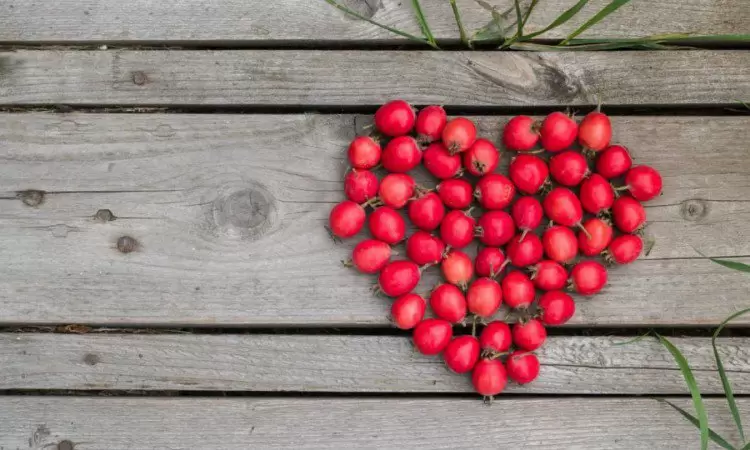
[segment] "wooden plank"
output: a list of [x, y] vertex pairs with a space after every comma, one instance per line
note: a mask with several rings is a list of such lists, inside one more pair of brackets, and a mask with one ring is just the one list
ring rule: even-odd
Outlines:
[[[502, 397], [490, 407], [483, 406], [480, 400], [459, 399], [293, 398], [153, 398], [0, 396], [0, 418], [4, 432], [0, 436], [0, 448], [50, 448], [64, 440], [74, 444], [77, 450], [142, 448], [157, 449], [196, 448], [209, 449], [286, 448], [312, 449], [347, 448], [433, 448], [455, 449], [502, 446], [567, 449], [659, 449], [696, 448], [700, 442], [697, 429], [668, 405], [649, 398], [598, 398], [521, 399]], [[732, 443], [739, 439], [724, 399], [705, 399], [712, 429]], [[692, 411], [690, 398], [671, 399], [681, 407]], [[747, 411], [750, 401], [738, 399], [740, 411]], [[531, 419], [519, 421], [519, 411]]]
[[[40, 323], [79, 322], [107, 324], [290, 325], [387, 325], [388, 302], [374, 298], [368, 290], [372, 280], [340, 267], [339, 261], [347, 258], [354, 242], [334, 246], [323, 228], [331, 205], [340, 200], [345, 163], [342, 153], [353, 134], [354, 116], [10, 114], [0, 116], [0, 141], [6, 143], [0, 151], [0, 225], [5, 232], [0, 236], [2, 323]], [[709, 256], [750, 255], [747, 187], [750, 168], [744, 143], [750, 140], [744, 118], [615, 117], [616, 138], [631, 147], [638, 162], [656, 165], [665, 176], [665, 193], [648, 210], [653, 221], [646, 233], [657, 242], [647, 260], [611, 271], [610, 284], [602, 295], [580, 301], [574, 325], [710, 325], [745, 307], [750, 278], [702, 259], [664, 259], [669, 258], [700, 258], [695, 249]], [[38, 189], [50, 192], [40, 206], [31, 208], [15, 197], [16, 190]], [[479, 118], [482, 135], [496, 136], [504, 117]], [[121, 254], [114, 245], [125, 234], [141, 242], [137, 252]], [[98, 210], [107, 208], [119, 218], [109, 223], [91, 219]], [[436, 282], [436, 270], [427, 270], [423, 290]]]
[[[0, 334], [0, 389], [127, 390], [349, 392], [375, 392], [430, 393], [473, 392], [469, 377], [450, 373], [440, 358], [423, 356], [413, 350], [410, 338], [381, 336], [219, 335], [99, 335], [11, 334]], [[626, 337], [565, 337], [553, 336], [538, 353], [543, 366], [538, 380], [526, 386], [511, 385], [507, 391], [518, 394], [615, 394], [654, 395], [689, 394], [684, 380], [671, 355], [656, 340], [646, 339], [627, 345], [615, 345], [630, 339]], [[687, 357], [703, 394], [720, 394], [724, 391], [717, 373], [709, 338], [672, 338], [673, 342]], [[747, 370], [748, 338], [726, 338], [718, 341], [724, 365], [730, 375], [735, 393], [750, 393], [750, 374]]]
[[[247, 43], [337, 43], [342, 41], [407, 43], [404, 39], [362, 21], [352, 19], [322, 1], [289, 0], [251, 3], [233, 0], [215, 0], [209, 3], [192, 0], [171, 1], [167, 3], [82, 0], [62, 0], [49, 5], [24, 2], [20, 0], [3, 0], [0, 4], [0, 41], [20, 42], [27, 41], [77, 42], [88, 41], [138, 42], [151, 41], [236, 41]], [[746, 32], [750, 14], [741, 0], [714, 1], [710, 0], [668, 0], [625, 6], [586, 33], [581, 37], [639, 37], [664, 33], [729, 34]], [[419, 35], [410, 3], [396, 0], [343, 2], [379, 22]], [[458, 33], [451, 9], [447, 2], [425, 1], [422, 6], [435, 36], [439, 39], [458, 40]], [[575, 0], [551, 0], [539, 3], [527, 24], [527, 32], [543, 29], [562, 12], [574, 4]], [[471, 0], [457, 0], [463, 21], [471, 32], [485, 25], [490, 19], [490, 13]], [[563, 38], [607, 4], [606, 0], [593, 0], [576, 18], [543, 36], [547, 38]], [[502, 12], [513, 6], [512, 0], [491, 0]]]
[[539, 53], [517, 52], [339, 51], [268, 50], [222, 51], [79, 51], [15, 51], [0, 57], [0, 104], [193, 105], [306, 105], [310, 106], [377, 105], [390, 98], [404, 98], [416, 104], [466, 105], [471, 106], [592, 105], [599, 99], [606, 104], [639, 105], [670, 104], [726, 104], [750, 97], [750, 52], [736, 51], [662, 52], [567, 52]]

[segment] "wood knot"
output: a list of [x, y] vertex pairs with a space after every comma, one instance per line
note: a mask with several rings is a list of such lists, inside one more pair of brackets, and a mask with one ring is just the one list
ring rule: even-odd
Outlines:
[[94, 219], [103, 222], [113, 221], [117, 219], [117, 217], [108, 209], [99, 209], [94, 216]]
[[100, 357], [95, 354], [89, 353], [84, 356], [83, 361], [88, 365], [94, 366], [100, 362]]
[[132, 80], [135, 85], [139, 85], [140, 86], [145, 84], [148, 80], [147, 75], [142, 71], [136, 71], [132, 72]]
[[68, 440], [62, 440], [64, 441], [60, 441], [57, 445], [57, 450], [74, 450], [74, 443]]
[[681, 205], [681, 215], [685, 220], [692, 221], [696, 221], [700, 220], [704, 218], [708, 215], [710, 207], [706, 201], [698, 199], [685, 200]]
[[121, 236], [117, 241], [116, 246], [118, 250], [123, 253], [129, 253], [137, 250], [139, 245], [136, 239], [129, 236]]
[[217, 198], [213, 203], [212, 211], [213, 221], [216, 227], [229, 236], [244, 239], [257, 239], [269, 231], [276, 222], [277, 214], [275, 200], [271, 194], [262, 185], [254, 183], [250, 187], [229, 192]]
[[45, 196], [45, 191], [37, 190], [26, 190], [24, 191], [20, 191], [16, 193], [17, 198], [18, 198], [26, 205], [32, 207], [36, 207], [40, 205], [44, 202]]

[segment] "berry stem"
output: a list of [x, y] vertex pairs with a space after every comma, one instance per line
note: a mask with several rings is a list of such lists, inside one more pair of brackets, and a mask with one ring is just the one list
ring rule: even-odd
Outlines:
[[591, 240], [592, 238], [591, 234], [588, 231], [582, 224], [581, 222], [578, 222], [576, 225], [586, 236], [588, 240]]

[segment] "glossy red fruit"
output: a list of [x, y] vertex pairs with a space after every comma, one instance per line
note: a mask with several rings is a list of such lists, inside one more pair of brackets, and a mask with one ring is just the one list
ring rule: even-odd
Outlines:
[[535, 197], [527, 196], [523, 196], [513, 203], [511, 210], [511, 214], [515, 224], [522, 233], [522, 239], [529, 232], [537, 228], [541, 223], [543, 216], [543, 209], [541, 204]]
[[547, 335], [546, 330], [542, 322], [536, 319], [531, 319], [524, 323], [519, 322], [513, 325], [512, 330], [512, 335], [514, 344], [521, 349], [529, 351], [533, 351], [541, 347], [545, 341]]
[[645, 224], [646, 218], [646, 213], [644, 208], [641, 203], [629, 196], [621, 196], [614, 201], [612, 208], [613, 220], [617, 228], [624, 233], [632, 233], [638, 230]]
[[626, 147], [618, 145], [613, 145], [608, 147], [600, 153], [596, 161], [596, 172], [608, 179], [619, 177], [629, 170], [632, 164], [632, 159]]
[[463, 162], [464, 166], [469, 173], [476, 176], [482, 176], [488, 173], [493, 173], [499, 162], [500, 156], [498, 151], [494, 144], [489, 140], [480, 138], [476, 140], [472, 146], [467, 151], [463, 153]]
[[476, 224], [476, 220], [463, 211], [457, 210], [452, 210], [446, 214], [440, 226], [440, 234], [441, 238], [445, 243], [453, 248], [460, 249], [465, 247], [471, 243], [474, 237], [474, 231]]
[[352, 255], [352, 264], [361, 272], [371, 274], [379, 272], [388, 262], [392, 254], [391, 248], [387, 243], [373, 239], [366, 239], [357, 244], [353, 250]]
[[504, 211], [486, 211], [478, 220], [476, 229], [480, 241], [487, 246], [498, 247], [506, 244], [514, 235], [516, 230], [514, 222], [510, 214]]
[[581, 261], [574, 266], [571, 271], [571, 280], [574, 291], [582, 295], [593, 295], [601, 291], [607, 281], [607, 272], [605, 267], [597, 261]]
[[612, 241], [608, 249], [608, 257], [617, 264], [629, 264], [636, 260], [640, 255], [643, 249], [643, 242], [641, 238], [636, 235], [627, 234], [619, 236]]
[[476, 127], [472, 121], [466, 118], [460, 117], [451, 120], [447, 123], [442, 133], [442, 140], [450, 152], [454, 154], [466, 151], [475, 143], [477, 131]]
[[389, 263], [381, 270], [378, 281], [380, 288], [385, 295], [392, 297], [398, 297], [412, 291], [417, 285], [420, 279], [421, 275], [419, 268], [414, 262], [405, 260], [398, 260]]
[[556, 152], [564, 150], [570, 147], [575, 141], [578, 130], [578, 126], [572, 118], [561, 112], [553, 112], [546, 117], [543, 122], [539, 131], [542, 145], [547, 151]]
[[612, 227], [605, 221], [599, 218], [592, 218], [583, 223], [583, 228], [587, 233], [582, 230], [578, 232], [578, 247], [581, 253], [586, 256], [596, 256], [606, 249], [612, 239], [613, 233]]
[[552, 326], [557, 326], [562, 325], [569, 321], [575, 312], [575, 302], [571, 296], [564, 292], [557, 290], [547, 292], [542, 295], [539, 300], [538, 305], [540, 312], [539, 318], [545, 325]]
[[608, 147], [612, 136], [612, 129], [609, 117], [605, 114], [598, 111], [593, 111], [585, 116], [581, 122], [578, 132], [578, 139], [580, 144], [586, 149], [598, 152], [603, 150]]
[[461, 290], [453, 284], [440, 284], [431, 292], [430, 299], [430, 306], [436, 316], [452, 323], [457, 323], [461, 322], [465, 319], [467, 312], [467, 303], [466, 298]]
[[360, 231], [364, 224], [366, 216], [364, 208], [356, 202], [346, 200], [336, 205], [331, 211], [329, 217], [329, 226], [332, 233], [336, 236], [342, 238], [348, 238], [354, 236]]
[[428, 264], [435, 264], [441, 261], [446, 247], [444, 243], [438, 238], [427, 232], [420, 230], [416, 230], [408, 239], [406, 245], [406, 254], [409, 259], [421, 266]]
[[500, 248], [488, 247], [483, 247], [477, 254], [475, 261], [475, 266], [476, 274], [481, 277], [493, 277], [504, 269], [506, 262], [505, 256]]
[[539, 134], [534, 119], [528, 116], [520, 115], [511, 119], [504, 128], [502, 138], [504, 146], [509, 150], [518, 151], [526, 151], [530, 150], [536, 145], [539, 140]]
[[531, 233], [524, 236], [519, 233], [510, 240], [506, 248], [507, 256], [513, 266], [520, 267], [525, 267], [535, 264], [541, 260], [543, 256], [543, 246], [539, 237], [535, 234]]
[[466, 373], [472, 370], [479, 359], [480, 353], [479, 341], [476, 337], [468, 335], [455, 337], [447, 346], [444, 351], [443, 356], [445, 362], [449, 369], [454, 372], [459, 374]]
[[425, 355], [437, 355], [445, 349], [451, 340], [453, 333], [451, 324], [447, 321], [440, 319], [425, 319], [414, 327], [413, 336], [413, 341], [415, 346], [419, 352]]
[[344, 192], [348, 199], [358, 203], [363, 203], [377, 195], [378, 189], [378, 179], [376, 175], [367, 170], [359, 170], [353, 169], [346, 174], [344, 181]]
[[441, 182], [436, 189], [445, 206], [452, 209], [465, 209], [469, 207], [473, 199], [473, 191], [474, 189], [468, 181], [464, 179], [449, 179]]
[[556, 187], [551, 190], [543, 200], [543, 206], [545, 214], [550, 220], [557, 224], [569, 227], [577, 226], [580, 227], [583, 216], [583, 212], [581, 203], [577, 196], [569, 189], [561, 187]]
[[525, 154], [521, 154], [512, 159], [509, 168], [509, 176], [519, 191], [523, 193], [533, 195], [540, 191], [544, 185], [548, 181], [549, 171], [546, 161], [534, 155]]
[[405, 173], [417, 167], [421, 163], [422, 154], [415, 139], [409, 136], [401, 136], [393, 139], [387, 144], [382, 154], [381, 161], [382, 165], [387, 171], [395, 173]]
[[565, 151], [550, 158], [549, 166], [551, 177], [557, 182], [562, 185], [570, 187], [576, 186], [581, 183], [589, 172], [588, 163], [584, 155], [576, 151]]
[[578, 243], [574, 232], [565, 226], [555, 225], [544, 231], [542, 238], [542, 243], [544, 251], [548, 258], [559, 263], [564, 264], [572, 262], [578, 254]]
[[565, 287], [568, 277], [568, 272], [560, 263], [550, 260], [542, 260], [532, 268], [532, 274], [531, 278], [535, 286], [539, 289], [546, 291], [550, 291], [563, 289]]
[[440, 139], [447, 122], [447, 114], [442, 106], [434, 105], [426, 107], [419, 111], [416, 118], [415, 129], [420, 143], [429, 143]]
[[446, 256], [441, 264], [442, 273], [447, 282], [465, 289], [472, 277], [474, 271], [471, 258], [463, 252], [456, 250], [451, 250]]
[[510, 307], [516, 309], [524, 309], [529, 307], [534, 300], [535, 296], [535, 286], [527, 275], [519, 271], [511, 271], [503, 278], [502, 282], [503, 300]]
[[374, 116], [375, 127], [382, 133], [390, 137], [402, 136], [409, 133], [414, 126], [416, 118], [413, 108], [405, 100], [395, 100], [387, 103], [380, 107], [376, 112]]
[[483, 176], [478, 182], [475, 189], [474, 194], [481, 206], [486, 209], [493, 210], [503, 209], [511, 203], [515, 195], [516, 189], [514, 184], [508, 178], [503, 175], [494, 173]]
[[494, 359], [480, 359], [475, 366], [472, 372], [472, 383], [476, 392], [485, 397], [492, 397], [501, 393], [505, 388], [507, 384], [507, 376], [505, 368], [501, 361]]
[[401, 241], [405, 238], [406, 226], [404, 219], [394, 209], [384, 206], [375, 210], [369, 217], [369, 226], [370, 232], [374, 238], [385, 242], [391, 245]]
[[383, 204], [392, 208], [397, 209], [404, 207], [409, 200], [413, 197], [415, 190], [416, 184], [413, 178], [407, 174], [397, 173], [388, 174], [381, 180], [378, 195]]
[[374, 168], [380, 161], [382, 151], [380, 145], [369, 136], [358, 136], [353, 140], [348, 149], [348, 156], [351, 166], [356, 169], [367, 170]]
[[460, 174], [462, 166], [461, 156], [457, 154], [453, 154], [449, 153], [447, 148], [440, 142], [434, 142], [427, 147], [423, 153], [423, 164], [428, 171], [434, 176], [439, 179], [445, 179], [452, 178]]
[[507, 323], [499, 321], [493, 321], [486, 325], [480, 335], [479, 341], [481, 349], [499, 353], [506, 352], [510, 347], [512, 343], [512, 338], [510, 326]]
[[397, 298], [392, 305], [391, 310], [391, 317], [396, 327], [402, 329], [407, 330], [413, 328], [422, 321], [426, 310], [426, 302], [422, 297], [416, 294], [410, 293]]
[[496, 313], [502, 302], [503, 298], [501, 286], [498, 282], [490, 278], [485, 277], [477, 279], [470, 285], [466, 297], [467, 305], [469, 311], [477, 316], [484, 318], [490, 317]]
[[408, 215], [411, 221], [416, 227], [428, 231], [436, 230], [445, 216], [445, 208], [439, 196], [434, 192], [428, 192], [420, 195], [409, 203], [408, 210]]
[[540, 362], [535, 354], [524, 351], [516, 351], [511, 353], [506, 361], [506, 369], [509, 378], [519, 384], [526, 384], [535, 380], [539, 374], [540, 368]]
[[599, 174], [594, 173], [584, 180], [580, 188], [579, 196], [581, 204], [584, 210], [592, 214], [598, 214], [603, 211], [609, 209], [613, 204], [615, 197], [614, 191], [608, 180]]
[[658, 171], [649, 166], [643, 165], [639, 165], [631, 168], [625, 175], [625, 182], [631, 195], [637, 200], [642, 202], [651, 200], [661, 194], [662, 188], [662, 178]]

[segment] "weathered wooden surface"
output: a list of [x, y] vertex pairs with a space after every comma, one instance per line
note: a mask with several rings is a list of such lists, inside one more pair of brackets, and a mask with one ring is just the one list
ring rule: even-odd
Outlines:
[[[63, 0], [52, 3], [31, 3], [20, 0], [1, 0], [0, 7], [0, 41], [46, 41], [61, 42], [104, 41], [127, 42], [158, 41], [219, 41], [268, 44], [277, 43], [338, 43], [342, 41], [406, 42], [406, 40], [367, 23], [350, 18], [321, 0], [278, 0], [269, 2], [228, 0], [201, 1], [183, 0], [166, 2], [130, 1]], [[623, 7], [604, 21], [593, 27], [580, 37], [639, 37], [662, 33], [727, 34], [747, 32], [750, 13], [741, 0], [669, 0], [657, 2], [634, 2]], [[394, 0], [339, 0], [354, 9], [382, 23], [419, 35], [410, 2]], [[439, 39], [458, 40], [458, 31], [448, 2], [422, 1], [422, 5], [434, 35]], [[575, 0], [552, 0], [539, 2], [527, 25], [527, 32], [539, 30], [551, 23], [560, 13], [574, 4]], [[469, 31], [478, 29], [489, 21], [490, 14], [472, 0], [458, 0], [463, 20]], [[560, 38], [566, 36], [609, 2], [603, 0], [594, 0], [570, 22], [542, 36], [546, 38]], [[502, 12], [513, 6], [512, 0], [489, 0]], [[515, 19], [511, 11], [509, 24]]]
[[[256, 391], [419, 393], [473, 392], [469, 377], [450, 373], [440, 358], [418, 355], [408, 337], [318, 335], [314, 336], [275, 335], [100, 335], [11, 334], [0, 334], [0, 389], [125, 390]], [[671, 355], [653, 338], [625, 345], [616, 345], [631, 339], [626, 337], [555, 337], [550, 338], [538, 354], [543, 366], [538, 380], [526, 386], [511, 385], [507, 391], [518, 394], [646, 394], [655, 395], [688, 394], [684, 380]], [[709, 338], [673, 338], [673, 342], [687, 357], [703, 394], [723, 393]], [[750, 373], [747, 369], [750, 352], [747, 338], [726, 338], [718, 341], [722, 359], [732, 381], [735, 393], [750, 393]]]
[[[140, 448], [157, 449], [195, 448], [208, 449], [285, 448], [315, 449], [348, 448], [426, 448], [434, 449], [495, 448], [502, 442], [503, 448], [610, 449], [695, 449], [699, 442], [697, 429], [669, 406], [649, 398], [604, 398], [514, 399], [503, 396], [490, 407], [483, 406], [480, 400], [343, 398], [339, 399], [287, 398], [235, 399], [201, 398], [110, 398], [4, 396], [0, 401], [0, 448], [49, 448], [64, 440], [74, 443], [76, 450], [107, 450]], [[739, 439], [724, 399], [706, 399], [712, 429], [733, 443]], [[686, 398], [672, 400], [681, 407], [692, 411], [691, 401]], [[740, 410], [747, 411], [750, 401], [738, 399]]]
[[107, 51], [31, 50], [13, 52], [0, 56], [0, 104], [4, 104], [191, 105], [377, 105], [390, 98], [404, 98], [417, 104], [492, 106], [554, 105], [559, 106], [596, 104], [598, 99], [607, 104], [641, 105], [666, 104], [726, 104], [750, 97], [750, 51], [589, 52], [528, 53], [522, 52], [298, 51], [143, 51], [117, 50]]
[[[333, 245], [323, 227], [331, 206], [341, 199], [341, 181], [345, 168], [344, 150], [354, 131], [354, 116], [9, 114], [0, 116], [0, 210], [2, 274], [0, 284], [3, 323], [91, 322], [95, 323], [228, 325], [232, 324], [357, 325], [385, 325], [389, 302], [368, 293], [372, 280], [339, 266], [354, 244]], [[709, 325], [746, 306], [750, 278], [701, 258], [696, 249], [709, 256], [750, 255], [748, 232], [748, 129], [744, 118], [615, 117], [616, 139], [630, 146], [637, 161], [658, 167], [665, 176], [665, 194], [650, 205], [648, 235], [656, 242], [647, 260], [613, 270], [604, 294], [580, 301], [574, 325]], [[31, 208], [15, 197], [16, 190], [37, 189], [49, 192], [41, 205]], [[506, 118], [479, 118], [482, 134], [495, 137]], [[114, 246], [122, 235], [133, 236], [141, 245], [134, 253], [122, 254]], [[99, 209], [110, 209], [118, 219], [107, 223], [92, 218]], [[435, 269], [428, 270], [424, 290], [436, 280]]]

